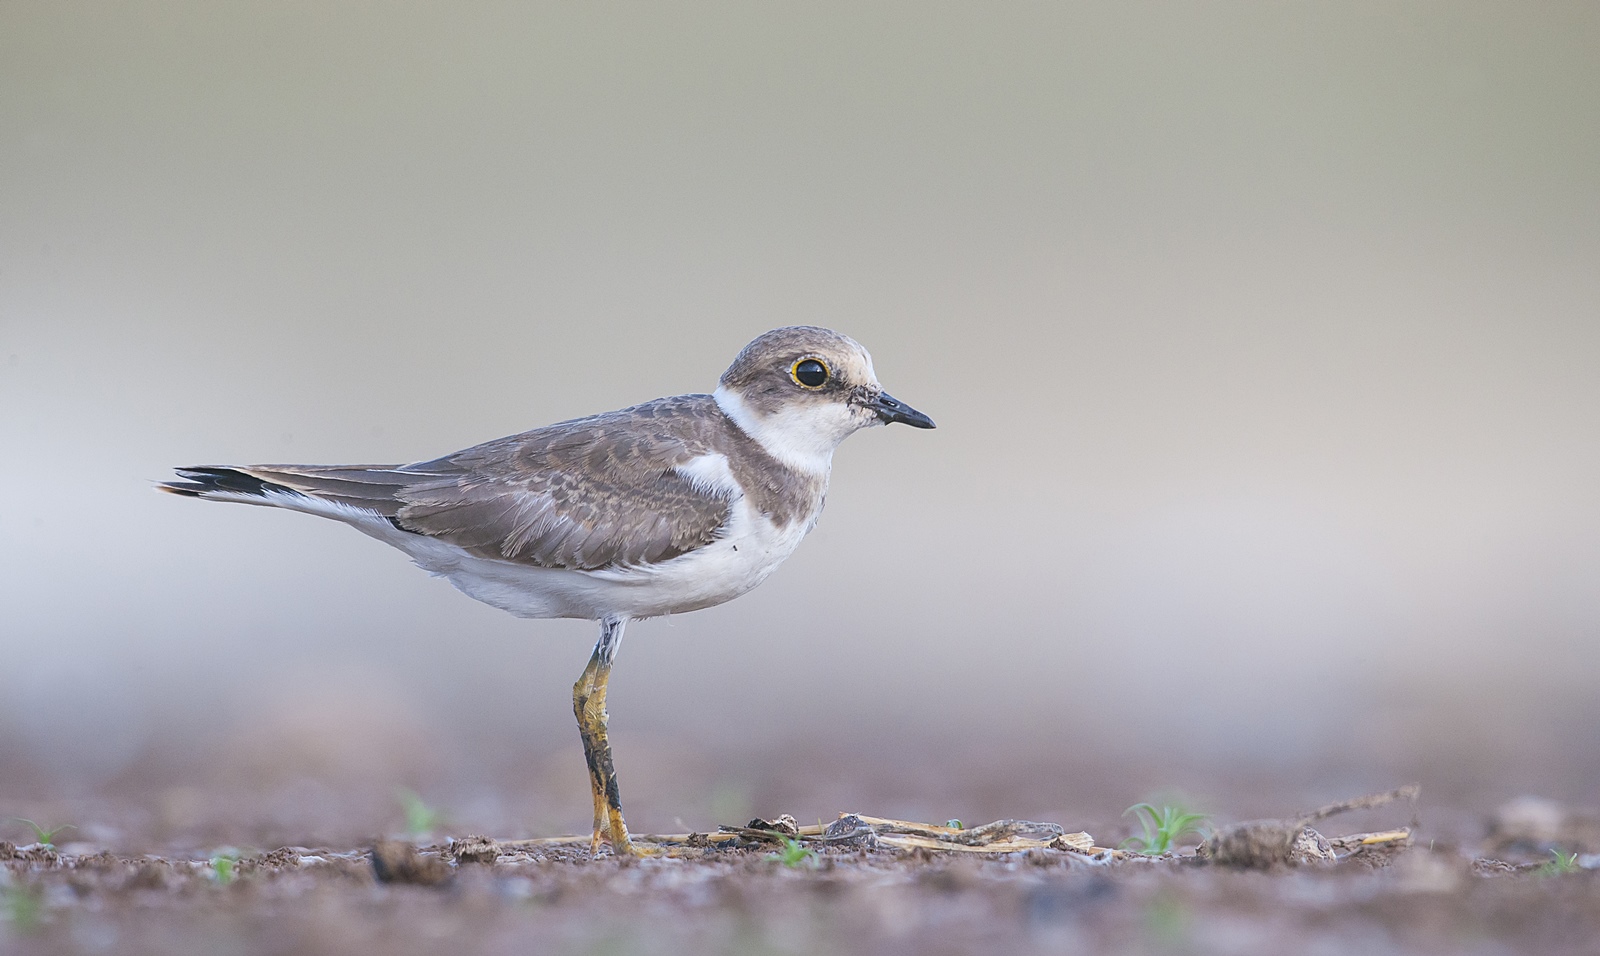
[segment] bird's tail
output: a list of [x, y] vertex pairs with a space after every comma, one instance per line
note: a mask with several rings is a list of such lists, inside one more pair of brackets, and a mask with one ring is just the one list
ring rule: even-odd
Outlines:
[[405, 473], [390, 465], [339, 466], [255, 465], [251, 466], [194, 466], [174, 469], [181, 480], [157, 483], [157, 490], [182, 496], [286, 508], [322, 514], [348, 507], [391, 519], [402, 503], [397, 496], [403, 487], [425, 476]]
[[289, 495], [296, 494], [293, 489], [258, 477], [236, 468], [219, 466], [192, 466], [173, 469], [183, 480], [157, 483], [157, 490], [188, 497], [207, 498], [223, 500], [258, 499], [265, 503], [269, 493]]

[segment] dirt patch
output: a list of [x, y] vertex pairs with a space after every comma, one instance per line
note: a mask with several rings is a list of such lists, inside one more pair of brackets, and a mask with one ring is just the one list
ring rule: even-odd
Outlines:
[[[652, 840], [677, 855], [643, 859], [591, 858], [586, 839], [506, 841], [473, 835], [424, 845], [386, 839], [368, 847], [286, 847], [255, 853], [118, 855], [81, 843], [62, 846], [0, 844], [1, 939], [7, 952], [229, 953], [470, 952], [644, 953], [1057, 951], [1226, 953], [1365, 952], [1593, 952], [1600, 924], [1599, 859], [1554, 853], [1550, 862], [1486, 857], [1495, 837], [1472, 849], [1438, 847], [1409, 838], [1410, 828], [1318, 838], [1297, 858], [1309, 815], [1218, 829], [1207, 858], [1192, 847], [1156, 857], [1115, 849], [1051, 824], [1000, 821], [980, 827], [935, 826], [848, 813], [827, 825], [800, 827], [790, 818]], [[1278, 854], [1271, 860], [1229, 858], [1218, 839]]]
[[1280, 866], [1297, 866], [1336, 862], [1344, 852], [1346, 859], [1356, 858], [1373, 865], [1381, 865], [1409, 845], [1411, 833], [1410, 827], [1347, 835], [1330, 840], [1310, 825], [1340, 814], [1382, 807], [1400, 800], [1409, 801], [1414, 809], [1420, 788], [1412, 785], [1387, 792], [1328, 805], [1284, 820], [1258, 820], [1223, 827], [1203, 842], [1197, 850], [1198, 859], [1212, 864], [1232, 867], [1269, 869]]

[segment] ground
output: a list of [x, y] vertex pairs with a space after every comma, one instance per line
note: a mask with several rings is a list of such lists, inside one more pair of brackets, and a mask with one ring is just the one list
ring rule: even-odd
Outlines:
[[[922, 837], [876, 818], [802, 827], [793, 845], [762, 833], [791, 821], [756, 821], [735, 835], [679, 835], [672, 859], [593, 858], [585, 842], [489, 840], [459, 833], [237, 850], [119, 831], [113, 850], [73, 830], [42, 836], [14, 820], [33, 843], [0, 842], [1, 950], [6, 952], [204, 953], [754, 953], [1167, 952], [1200, 953], [1600, 953], [1600, 876], [1592, 815], [1547, 801], [1516, 801], [1476, 821], [1430, 805], [1425, 792], [1310, 821], [1324, 840], [1301, 840], [1305, 807], [1285, 806], [1270, 826], [1213, 821], [1209, 861], [1196, 836], [1179, 840], [1178, 852], [1156, 857], [1112, 848], [1137, 827], [1129, 819], [1099, 820], [1102, 835], [1078, 838], [1063, 827], [928, 829]], [[977, 849], [956, 849], [961, 833], [986, 833]], [[425, 806], [413, 804], [411, 825], [434, 826]], [[1225, 853], [1246, 844], [1257, 857]]]

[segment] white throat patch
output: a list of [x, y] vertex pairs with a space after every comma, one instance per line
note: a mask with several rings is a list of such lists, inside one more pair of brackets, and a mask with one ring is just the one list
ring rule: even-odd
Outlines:
[[842, 440], [869, 422], [860, 421], [844, 404], [822, 406], [793, 406], [764, 417], [757, 415], [740, 395], [720, 385], [712, 395], [722, 411], [769, 454], [789, 467], [806, 474], [826, 476], [831, 472], [832, 455]]

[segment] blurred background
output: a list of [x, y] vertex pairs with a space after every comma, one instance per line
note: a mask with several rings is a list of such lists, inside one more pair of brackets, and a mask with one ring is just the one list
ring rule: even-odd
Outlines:
[[1474, 808], [1526, 790], [1592, 802], [1600, 777], [1600, 57], [1600, 8], [1588, 3], [557, 4], [81, 4], [11, 0], [0, 11], [0, 811], [98, 821], [125, 839], [331, 840], [397, 826], [394, 788], [413, 787], [463, 826], [504, 836], [583, 831], [590, 809], [569, 694], [595, 636], [590, 622], [516, 620], [427, 578], [397, 553], [331, 521], [152, 494], [174, 464], [401, 462], [664, 394], [707, 390], [746, 340], [785, 323], [835, 326], [871, 348], [884, 385], [940, 424], [859, 434], [839, 451], [826, 515], [809, 540], [764, 587], [729, 605], [631, 627], [611, 691], [613, 738], [631, 823], [642, 830], [702, 829], [756, 812], [1106, 821], [1159, 785], [1184, 786], [1215, 810], [1280, 811], [1418, 779], [1434, 801]]

